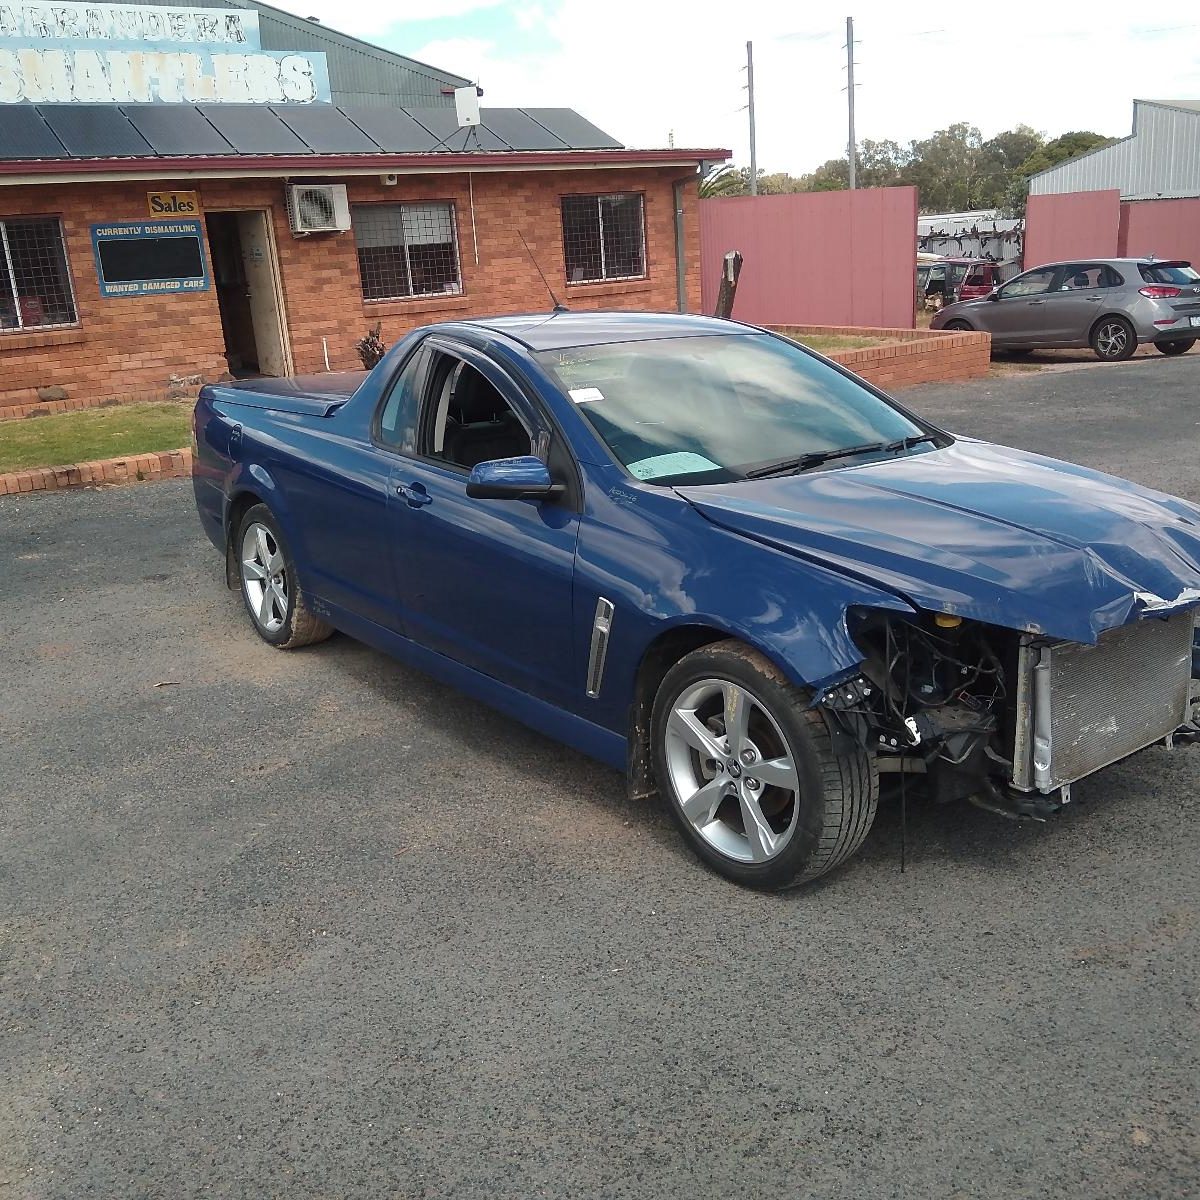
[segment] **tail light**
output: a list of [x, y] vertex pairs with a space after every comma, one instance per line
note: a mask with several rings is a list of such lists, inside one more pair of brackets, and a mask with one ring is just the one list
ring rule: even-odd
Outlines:
[[1162, 299], [1178, 297], [1181, 293], [1181, 288], [1173, 286], [1157, 285], [1148, 285], [1139, 289], [1139, 294], [1151, 299]]

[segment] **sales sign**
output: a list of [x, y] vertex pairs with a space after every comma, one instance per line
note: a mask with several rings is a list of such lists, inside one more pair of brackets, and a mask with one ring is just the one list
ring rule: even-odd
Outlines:
[[101, 295], [107, 298], [208, 291], [209, 277], [203, 245], [203, 227], [199, 220], [185, 220], [91, 225], [91, 236]]
[[150, 217], [178, 216], [182, 217], [198, 215], [200, 211], [199, 194], [195, 191], [156, 191], [147, 194], [148, 209]]

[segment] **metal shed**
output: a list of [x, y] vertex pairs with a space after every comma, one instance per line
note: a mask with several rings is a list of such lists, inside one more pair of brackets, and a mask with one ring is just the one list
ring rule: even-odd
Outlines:
[[1134, 100], [1133, 133], [1124, 139], [1057, 165], [1030, 178], [1030, 196], [1117, 189], [1123, 201], [1200, 197], [1200, 100]]

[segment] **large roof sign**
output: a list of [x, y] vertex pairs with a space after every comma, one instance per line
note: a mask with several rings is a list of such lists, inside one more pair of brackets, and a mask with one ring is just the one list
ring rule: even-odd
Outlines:
[[0, 103], [226, 103], [305, 104], [331, 101], [325, 53], [313, 51], [267, 51], [260, 48], [257, 11], [240, 10], [32, 1], [21, 4], [0, 4]]

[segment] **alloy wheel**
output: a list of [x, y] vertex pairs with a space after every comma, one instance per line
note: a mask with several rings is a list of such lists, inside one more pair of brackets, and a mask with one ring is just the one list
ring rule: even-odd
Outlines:
[[762, 863], [779, 856], [796, 831], [800, 802], [800, 786], [796, 764], [780, 726], [765, 705], [737, 682], [710, 677], [688, 686], [673, 703], [665, 729], [665, 758], [676, 801], [690, 824], [715, 850], [739, 862]]
[[1103, 358], [1118, 358], [1127, 350], [1129, 342], [1129, 331], [1124, 324], [1117, 322], [1106, 322], [1096, 331], [1096, 349]]
[[240, 560], [242, 582], [253, 617], [260, 628], [268, 634], [277, 633], [283, 626], [288, 616], [288, 579], [282, 552], [272, 531], [263, 523], [253, 522], [246, 529], [243, 535]]

